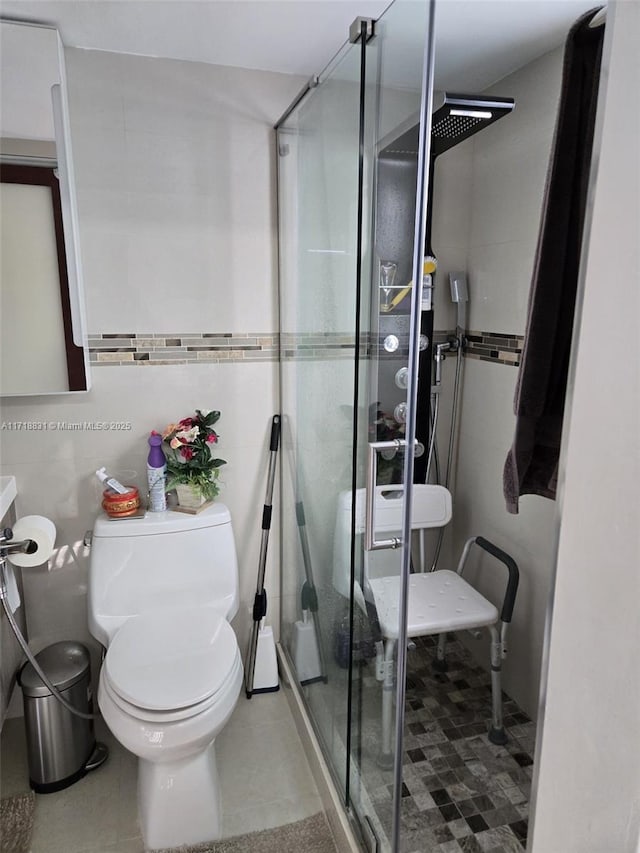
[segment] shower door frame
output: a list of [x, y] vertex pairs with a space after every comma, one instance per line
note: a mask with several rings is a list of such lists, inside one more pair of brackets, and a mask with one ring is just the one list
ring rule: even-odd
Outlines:
[[[409, 339], [408, 378], [406, 393], [407, 411], [403, 471], [404, 497], [402, 520], [400, 579], [399, 628], [397, 647], [396, 684], [395, 748], [393, 752], [393, 806], [390, 844], [393, 852], [399, 850], [401, 829], [400, 816], [403, 771], [402, 756], [406, 675], [408, 581], [411, 559], [412, 486], [414, 479], [414, 450], [416, 442], [416, 414], [418, 407], [419, 344], [421, 333], [423, 267], [428, 214], [431, 119], [433, 92], [435, 0], [424, 0], [427, 13], [422, 71], [420, 80], [419, 143], [412, 262], [412, 282]], [[351, 795], [350, 785], [352, 764], [351, 733], [353, 721], [353, 636], [355, 611], [356, 525], [356, 493], [358, 486], [358, 457], [363, 448], [358, 443], [360, 425], [358, 419], [361, 385], [358, 375], [362, 360], [375, 351], [373, 343], [361, 353], [362, 288], [378, 282], [373, 270], [373, 251], [367, 264], [363, 229], [366, 216], [364, 210], [367, 83], [367, 43], [374, 35], [375, 22], [368, 19], [356, 19], [351, 31], [351, 43], [360, 43], [360, 97], [358, 171], [357, 250], [355, 292], [355, 342], [353, 388], [354, 407], [353, 414], [351, 469], [351, 546], [349, 616], [350, 638], [348, 682], [345, 785], [342, 791], [334, 768], [327, 762], [346, 809], [362, 832], [363, 822]], [[278, 148], [278, 133], [287, 119], [320, 83], [320, 77], [314, 77], [303, 89], [275, 126], [277, 152]], [[291, 671], [295, 672], [286, 650], [281, 647]], [[373, 241], [374, 217], [370, 211], [371, 235]], [[366, 452], [371, 453], [376, 444], [369, 442]], [[375, 162], [377, 153], [373, 147], [369, 154]], [[369, 397], [373, 389], [366, 387], [363, 392]], [[309, 713], [310, 723], [315, 729], [315, 722]], [[285, 465], [283, 452], [281, 466]], [[283, 383], [282, 366], [280, 378]]]
[[[423, 268], [426, 242], [430, 192], [431, 126], [435, 56], [435, 12], [436, 0], [427, 0], [427, 17], [421, 81], [421, 100], [418, 120], [419, 132], [412, 269], [412, 282], [409, 339], [408, 373], [404, 463], [402, 480], [405, 496], [403, 511], [399, 614], [396, 673], [396, 702], [392, 832], [390, 841], [393, 853], [400, 849], [401, 831], [400, 813], [403, 779], [404, 716], [407, 664], [407, 628], [409, 577], [411, 568], [411, 528], [415, 464], [416, 428], [420, 409], [418, 397], [419, 369], [423, 361], [419, 344], [424, 325], [423, 316]], [[430, 363], [428, 380], [430, 385]], [[428, 317], [434, 316], [431, 310]]]

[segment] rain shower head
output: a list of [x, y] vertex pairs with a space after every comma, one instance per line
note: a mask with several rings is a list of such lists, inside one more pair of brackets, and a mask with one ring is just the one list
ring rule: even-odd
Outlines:
[[431, 149], [432, 157], [436, 157], [513, 111], [515, 99], [446, 93], [441, 96], [441, 106], [432, 114]]
[[[445, 93], [435, 93], [434, 104], [438, 106], [432, 116], [431, 147], [431, 160], [475, 134], [512, 111], [515, 103], [513, 98], [505, 98], [488, 96]], [[419, 125], [415, 124], [383, 148], [382, 155], [418, 155]]]

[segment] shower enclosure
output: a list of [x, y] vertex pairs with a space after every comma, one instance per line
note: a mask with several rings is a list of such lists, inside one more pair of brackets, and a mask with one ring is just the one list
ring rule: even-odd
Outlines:
[[[446, 507], [437, 508], [432, 501], [449, 499], [424, 491], [434, 450], [430, 432], [437, 421], [438, 394], [432, 394], [432, 363], [439, 369], [445, 350], [462, 350], [464, 333], [465, 279], [452, 280], [452, 296], [459, 306], [458, 326], [449, 340], [434, 331], [433, 293], [437, 264], [431, 248], [431, 186], [435, 158], [511, 111], [513, 99], [452, 94], [432, 98], [434, 3], [396, 0], [379, 20], [356, 19], [348, 42], [325, 70], [306, 87], [277, 125], [280, 258], [282, 466], [281, 544], [282, 552], [281, 644], [340, 794], [367, 850], [398, 851], [407, 825], [399, 820], [406, 789], [403, 749], [407, 676], [407, 601], [412, 558], [412, 531], [421, 512], [432, 527], [446, 523]], [[383, 636], [374, 602], [365, 593], [373, 576], [388, 586], [384, 599], [397, 627]], [[432, 514], [442, 509], [442, 521], [432, 524]], [[425, 569], [424, 542], [419, 561]], [[436, 538], [436, 563], [442, 539]]]
[[[415, 451], [423, 451], [415, 437], [418, 365], [421, 349], [430, 364], [430, 278], [423, 276], [431, 104], [432, 4], [397, 0], [377, 22], [359, 18], [351, 28], [349, 41], [277, 125], [280, 248], [282, 467], [282, 605], [281, 642], [302, 690], [307, 709], [338, 788], [370, 849], [398, 849], [398, 812], [402, 786], [402, 739], [407, 629], [401, 617], [396, 653], [385, 661], [375, 615], [362, 597], [365, 548], [369, 559], [382, 557], [400, 579], [407, 578], [410, 555], [410, 515]], [[396, 529], [380, 537], [375, 520], [388, 496], [394, 500]], [[393, 154], [395, 142], [410, 129], [416, 144], [411, 152]], [[397, 607], [402, 615], [408, 590], [400, 582]], [[373, 802], [380, 786], [390, 786], [384, 804]], [[376, 659], [379, 680], [368, 675]]]

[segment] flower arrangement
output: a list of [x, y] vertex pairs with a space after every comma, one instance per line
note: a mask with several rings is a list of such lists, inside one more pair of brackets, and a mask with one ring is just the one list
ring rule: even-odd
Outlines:
[[196, 409], [195, 416], [185, 418], [176, 423], [169, 424], [163, 432], [162, 437], [168, 448], [166, 453], [167, 463], [167, 490], [171, 490], [182, 483], [189, 486], [206, 500], [213, 500], [219, 493], [218, 477], [220, 467], [226, 463], [224, 459], [215, 458], [212, 454], [213, 447], [218, 441], [218, 435], [213, 427], [220, 417], [220, 411], [209, 411]]

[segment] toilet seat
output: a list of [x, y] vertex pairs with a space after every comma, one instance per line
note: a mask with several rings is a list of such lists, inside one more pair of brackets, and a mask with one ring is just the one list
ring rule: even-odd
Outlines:
[[237, 669], [242, 665], [235, 635], [229, 623], [214, 608], [202, 607], [144, 614], [132, 617], [121, 627], [108, 648], [103, 668], [105, 687], [119, 706], [132, 716], [159, 723], [188, 718], [202, 712], [218, 701], [228, 685], [234, 682]]
[[179, 709], [169, 709], [162, 711], [154, 711], [133, 704], [124, 699], [110, 680], [104, 667], [101, 674], [101, 683], [105, 692], [119, 709], [129, 716], [142, 721], [152, 727], [161, 726], [167, 723], [185, 721], [203, 714], [217, 704], [222, 704], [228, 690], [233, 688], [236, 683], [238, 670], [242, 680], [242, 663], [239, 651], [237, 657], [226, 683], [206, 700], [198, 704]]

